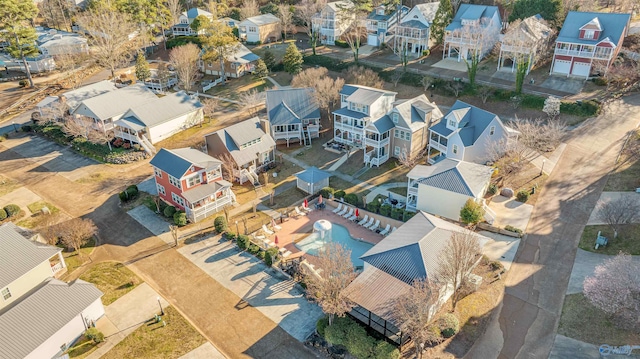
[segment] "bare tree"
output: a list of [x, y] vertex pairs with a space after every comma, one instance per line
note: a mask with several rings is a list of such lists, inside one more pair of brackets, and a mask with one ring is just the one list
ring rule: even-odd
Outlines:
[[428, 329], [430, 325], [434, 320], [434, 314], [440, 299], [439, 285], [426, 280], [416, 280], [408, 291], [396, 298], [391, 316], [399, 323], [402, 333], [408, 335], [412, 340], [419, 358], [422, 358], [422, 352], [424, 345], [437, 344], [440, 340], [439, 335]]
[[323, 9], [327, 2], [326, 0], [302, 0], [296, 7], [296, 15], [302, 22], [308, 36], [309, 36], [312, 49], [314, 56], [316, 53], [316, 49], [317, 43], [319, 36], [319, 31], [314, 31], [314, 26], [318, 27], [314, 23], [314, 19], [316, 15]]
[[343, 38], [347, 43], [351, 49], [354, 57], [355, 64], [358, 64], [359, 58], [359, 50], [362, 42], [366, 40], [367, 35], [366, 20], [372, 9], [372, 4], [371, 0], [349, 0], [338, 3], [338, 17], [340, 21], [347, 29], [343, 34]]
[[431, 87], [434, 82], [434, 79], [431, 77], [427, 75], [424, 75], [421, 80], [421, 83], [424, 89], [424, 93], [425, 92]]
[[67, 248], [78, 252], [81, 247], [87, 243], [89, 239], [97, 233], [97, 228], [94, 223], [94, 222], [89, 219], [74, 218], [68, 221], [55, 225], [51, 233], [58, 238], [61, 243]]
[[278, 15], [280, 19], [283, 33], [283, 42], [285, 41], [288, 31], [292, 24], [293, 18], [293, 13], [289, 4], [285, 2], [278, 5]]
[[501, 140], [492, 143], [487, 147], [488, 159], [493, 162], [498, 171], [499, 176], [502, 183], [509, 183], [511, 179], [521, 171], [529, 162], [526, 156], [530, 149], [522, 144], [520, 141], [512, 140]]
[[62, 30], [71, 31], [71, 16], [75, 14], [73, 3], [68, 1], [60, 0], [44, 0], [38, 4], [41, 15], [44, 19], [49, 27], [56, 28]]
[[304, 272], [305, 282], [308, 288], [307, 292], [309, 296], [319, 304], [322, 309], [329, 317], [329, 326], [333, 323], [335, 316], [342, 316], [353, 308], [353, 304], [349, 301], [344, 292], [345, 288], [351, 283], [356, 276], [351, 259], [351, 250], [346, 250], [340, 245], [335, 243], [329, 243], [319, 251], [316, 262], [316, 266], [320, 271], [320, 277], [315, 273]]
[[481, 86], [478, 91], [479, 94], [481, 98], [483, 104], [485, 104], [493, 92], [493, 89], [487, 86]]
[[260, 14], [259, 9], [259, 5], [257, 0], [243, 0], [242, 2], [242, 6], [240, 10], [240, 14], [242, 19], [244, 19], [252, 17]]
[[340, 98], [339, 92], [345, 82], [341, 77], [334, 79], [328, 75], [328, 70], [322, 66], [317, 68], [308, 68], [295, 75], [292, 80], [291, 85], [292, 87], [301, 88], [313, 88], [314, 90], [313, 95], [319, 108], [329, 112], [329, 108]]
[[62, 127], [62, 131], [68, 136], [77, 137], [81, 137], [89, 140], [89, 132], [93, 130], [93, 126], [96, 125], [94, 121], [88, 118], [83, 116], [79, 117], [74, 117], [70, 116], [66, 118]]
[[616, 238], [623, 225], [633, 223], [640, 217], [640, 203], [630, 196], [620, 196], [619, 198], [604, 202], [598, 205], [596, 214], [597, 218], [608, 225], [614, 231], [614, 238]]
[[475, 86], [475, 79], [479, 63], [485, 53], [487, 53], [495, 43], [499, 35], [499, 28], [495, 29], [486, 18], [482, 18], [479, 23], [471, 23], [463, 25], [462, 27], [453, 31], [451, 35], [461, 39], [461, 40], [470, 44], [469, 54], [471, 59], [462, 58], [467, 66], [469, 83], [471, 86]]
[[447, 83], [447, 89], [448, 89], [453, 93], [455, 97], [459, 97], [460, 94], [464, 88], [464, 84], [462, 82], [458, 81], [451, 81]]
[[394, 88], [398, 86], [397, 85], [402, 78], [404, 74], [405, 73], [397, 68], [393, 71], [393, 73], [391, 77], [391, 81], [394, 85]]
[[218, 109], [220, 104], [219, 100], [215, 98], [207, 98], [202, 101], [203, 107], [203, 113], [205, 117], [207, 117], [208, 121], [211, 121], [215, 113]]
[[260, 92], [256, 89], [252, 89], [238, 94], [238, 99], [241, 104], [243, 110], [247, 111], [251, 114], [255, 113], [257, 107], [265, 104], [266, 96], [266, 92]]
[[182, 12], [182, 8], [180, 0], [165, 0], [167, 9], [169, 12], [171, 17], [172, 23], [172, 24], [176, 24], [179, 22], [179, 18]]
[[425, 148], [414, 154], [412, 154], [410, 148], [409, 150], [405, 144], [400, 152], [399, 156], [397, 158], [399, 163], [403, 166], [409, 169], [414, 168], [427, 153], [429, 149]]
[[176, 74], [182, 86], [186, 91], [190, 91], [193, 84], [197, 76], [198, 72], [197, 62], [200, 55], [200, 50], [197, 45], [190, 43], [172, 49], [169, 55], [170, 61], [174, 68], [175, 68]]
[[219, 158], [222, 162], [222, 172], [223, 176], [227, 181], [232, 182], [234, 181], [234, 171], [236, 168], [236, 163], [235, 161], [229, 153], [224, 153]]
[[481, 254], [481, 250], [478, 238], [476, 234], [468, 229], [464, 231], [454, 232], [445, 248], [441, 251], [438, 260], [438, 264], [437, 279], [441, 284], [450, 285], [453, 291], [452, 298], [452, 310], [454, 310], [459, 299], [459, 291], [461, 284], [471, 271], [476, 264]]
[[376, 72], [368, 68], [361, 66], [354, 65], [350, 67], [343, 71], [343, 73], [346, 83], [354, 84], [376, 88], [381, 88], [384, 86], [384, 82], [379, 76]]
[[534, 150], [542, 152], [551, 152], [560, 144], [562, 139], [566, 132], [566, 125], [559, 120], [549, 120], [545, 121], [541, 119], [519, 119], [521, 120], [516, 119], [515, 121], [509, 123], [513, 129], [519, 132], [518, 141], [523, 145]]
[[66, 53], [54, 56], [56, 66], [60, 71], [64, 73], [64, 77], [65, 85], [73, 89], [77, 88], [81, 83], [83, 77], [82, 70], [80, 67], [83, 61], [85, 61], [89, 55], [83, 54]]
[[98, 9], [93, 9], [78, 17], [78, 22], [89, 36], [89, 44], [91, 47], [91, 55], [99, 65], [109, 70], [115, 82], [115, 70], [119, 67], [129, 63], [133, 58], [136, 50], [139, 37], [134, 37], [132, 34], [136, 31], [136, 26], [128, 14], [110, 10]]

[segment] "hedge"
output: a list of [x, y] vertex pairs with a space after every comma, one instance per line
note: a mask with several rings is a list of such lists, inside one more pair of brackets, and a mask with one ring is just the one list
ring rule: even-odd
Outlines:
[[353, 64], [347, 62], [347, 63], [331, 58], [321, 55], [309, 55], [311, 56], [306, 56], [302, 59], [306, 65], [315, 66], [319, 66], [324, 67], [332, 71], [341, 71], [347, 68]]
[[520, 234], [521, 234], [524, 232], [520, 229], [510, 225], [506, 225], [504, 229], [508, 231]]
[[335, 40], [334, 44], [336, 45], [334, 46], [345, 48], [349, 48], [350, 46], [346, 41], [340, 40]]
[[344, 196], [344, 201], [354, 206], [357, 206], [359, 203], [358, 196], [355, 194], [351, 193]]
[[0, 208], [0, 221], [1, 221], [7, 218], [8, 216], [7, 212], [4, 210], [6, 209]]
[[219, 216], [214, 219], [214, 227], [216, 232], [219, 233], [223, 233], [227, 228], [227, 222], [225, 217], [223, 216]]
[[380, 203], [377, 201], [372, 201], [368, 203], [367, 202], [366, 209], [369, 211], [373, 213], [378, 213], [378, 212], [380, 208]]
[[175, 47], [181, 46], [186, 44], [191, 43], [195, 44], [201, 48], [202, 48], [202, 39], [197, 36], [180, 36], [167, 40], [166, 45], [167, 49], [171, 49]]
[[278, 248], [274, 247], [270, 247], [272, 248], [267, 249], [265, 253], [264, 259], [267, 266], [272, 266], [272, 265], [277, 258], [278, 254]]
[[9, 204], [3, 208], [7, 215], [7, 217], [11, 217], [16, 215], [19, 214], [20, 210], [20, 208], [18, 205], [14, 204]]
[[325, 198], [329, 198], [333, 195], [335, 191], [333, 188], [329, 187], [323, 187], [319, 192], [319, 194], [323, 196]]
[[398, 220], [403, 220], [404, 210], [403, 208], [393, 208], [391, 211], [391, 218]]
[[346, 192], [342, 190], [338, 190], [333, 193], [334, 197], [338, 199], [342, 199], [345, 198]]
[[240, 250], [244, 250], [247, 248], [249, 241], [249, 237], [245, 235], [239, 235], [236, 240], [237, 245]]
[[518, 192], [516, 196], [517, 201], [522, 202], [524, 203], [528, 201], [530, 194], [527, 190], [522, 190]]
[[[334, 320], [333, 325], [324, 327], [324, 336], [328, 343], [335, 345], [341, 345], [345, 347], [350, 354], [359, 359], [397, 359], [401, 356], [399, 350], [383, 340], [379, 341], [367, 334], [366, 330], [351, 319], [347, 317], [339, 317]], [[317, 329], [322, 329], [323, 324], [317, 323]]]
[[392, 207], [390, 204], [382, 204], [379, 209], [379, 213], [384, 216], [388, 217], [391, 215]]

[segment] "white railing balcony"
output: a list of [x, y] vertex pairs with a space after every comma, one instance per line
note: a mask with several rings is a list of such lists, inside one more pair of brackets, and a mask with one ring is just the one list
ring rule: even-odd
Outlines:
[[561, 49], [556, 48], [556, 54], [563, 55], [575, 56], [582, 57], [586, 57], [590, 58], [594, 56], [594, 51], [577, 50]]
[[595, 51], [597, 52], [594, 52], [593, 58], [598, 59], [604, 60], [608, 60], [611, 59], [613, 53], [612, 51], [606, 52], [601, 52]]
[[297, 131], [277, 131], [279, 132], [274, 131], [274, 139], [276, 140], [281, 139], [298, 138], [302, 135], [301, 134], [299, 130], [295, 130]]
[[136, 135], [130, 134], [126, 132], [116, 129], [114, 132], [114, 136], [120, 138], [137, 143], [141, 143], [141, 139]]
[[412, 187], [408, 187], [408, 193], [412, 194], [416, 194], [416, 196], [418, 192], [418, 188], [416, 187], [410, 186]]
[[371, 146], [374, 147], [382, 147], [388, 144], [389, 144], [389, 137], [386, 138], [381, 140], [377, 140], [366, 137], [365, 138], [365, 145]]
[[416, 201], [406, 202], [406, 209], [410, 211], [415, 211], [417, 210], [416, 205], [417, 207], [417, 203]]
[[447, 146], [444, 145], [436, 141], [431, 140], [429, 143], [429, 146], [441, 152], [442, 153], [446, 153], [447, 151]]
[[456, 36], [454, 35], [446, 35], [445, 38], [445, 42], [453, 43], [455, 44], [464, 45], [475, 46], [478, 42], [478, 40], [473, 38]]
[[347, 122], [340, 122], [336, 121], [334, 125], [335, 127], [353, 131], [357, 129], [360, 130], [364, 129], [363, 128], [363, 126], [359, 126], [350, 124]]
[[54, 265], [51, 266], [52, 274], [53, 272], [54, 276], [66, 268], [66, 267], [63, 266], [62, 262], [59, 262]]
[[186, 207], [185, 210], [187, 217], [190, 221], [194, 223], [205, 218], [214, 214], [222, 210], [224, 206], [228, 205], [232, 203], [232, 196], [229, 194], [225, 195], [225, 196], [218, 198], [214, 201], [194, 208], [190, 208]]
[[501, 50], [502, 52], [506, 52], [522, 54], [527, 54], [531, 52], [533, 52], [533, 47], [527, 46], [520, 46], [510, 45], [502, 43], [501, 46]]

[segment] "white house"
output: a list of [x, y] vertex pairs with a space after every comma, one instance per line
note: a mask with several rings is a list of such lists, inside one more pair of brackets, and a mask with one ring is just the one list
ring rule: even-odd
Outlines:
[[424, 51], [429, 50], [431, 44], [430, 39], [430, 28], [440, 2], [427, 3], [415, 5], [409, 12], [404, 15], [394, 30], [394, 43], [393, 48], [395, 53], [399, 55], [404, 54], [414, 57], [421, 57]]
[[319, 138], [320, 120], [320, 111], [318, 106], [313, 97], [314, 88], [290, 88], [286, 89], [266, 90], [266, 102], [267, 116], [269, 123], [269, 128], [272, 138], [276, 141], [281, 140], [285, 140], [288, 147], [290, 140], [298, 140], [301, 144], [310, 145], [312, 138]]
[[497, 6], [492, 6], [465, 4], [461, 4], [453, 20], [445, 29], [443, 53], [443, 58], [455, 56], [459, 62], [464, 59], [469, 59], [475, 56], [481, 60], [485, 55], [491, 51], [498, 40], [502, 26], [499, 10]]
[[118, 90], [113, 81], [105, 80], [98, 82], [65, 92], [60, 97], [61, 101], [64, 101], [71, 112], [73, 112], [84, 100]]
[[408, 180], [408, 188], [406, 209], [412, 211], [418, 210], [454, 220], [459, 220], [461, 209], [469, 199], [484, 204], [483, 198], [489, 185], [493, 169], [487, 166], [451, 159], [445, 159], [431, 166], [417, 165], [407, 174]]
[[174, 36], [187, 36], [198, 35], [202, 34], [203, 30], [200, 30], [197, 34], [190, 26], [195, 19], [199, 16], [203, 16], [207, 18], [211, 21], [215, 20], [213, 14], [205, 10], [197, 8], [192, 8], [185, 12], [184, 12], [179, 16], [178, 23], [172, 26], [172, 32]]
[[268, 13], [248, 18], [240, 22], [238, 26], [240, 39], [245, 41], [248, 43], [266, 43], [278, 41], [282, 38], [282, 29], [280, 19], [272, 14]]
[[[56, 68], [56, 64], [54, 58], [50, 56], [42, 55], [34, 57], [26, 57], [26, 61], [30, 71], [33, 73], [49, 72], [54, 70]], [[20, 67], [21, 71], [26, 72], [23, 62], [20, 60], [15, 61]]]
[[518, 27], [510, 27], [500, 41], [500, 50], [498, 60], [498, 70], [504, 67], [506, 63], [511, 64], [510, 71], [514, 72], [517, 66], [517, 60], [526, 61], [528, 65], [526, 73], [528, 74], [529, 72], [539, 59], [539, 54], [543, 53], [549, 45], [549, 41], [553, 32], [544, 19], [539, 15], [534, 15], [521, 21]]
[[387, 33], [395, 33], [395, 28], [398, 20], [403, 18], [409, 11], [408, 6], [403, 6], [399, 7], [391, 5], [379, 5], [369, 14], [366, 21], [367, 31], [367, 44], [373, 46], [379, 46], [387, 41]]
[[321, 11], [313, 18], [313, 31], [318, 32], [320, 41], [322, 44], [329, 45], [334, 45], [336, 40], [338, 40], [350, 26], [351, 20], [344, 10], [350, 6], [354, 6], [350, 2], [344, 1], [328, 2]]
[[36, 42], [43, 55], [53, 56], [69, 54], [89, 54], [89, 47], [86, 38], [77, 34], [53, 29], [45, 29], [37, 26], [36, 30], [37, 38]]

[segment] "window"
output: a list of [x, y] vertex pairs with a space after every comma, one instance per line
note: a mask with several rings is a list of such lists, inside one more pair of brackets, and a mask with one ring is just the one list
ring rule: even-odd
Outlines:
[[490, 128], [490, 132], [489, 135], [494, 135], [495, 131], [495, 126], [491, 126]]
[[185, 207], [185, 200], [181, 197], [177, 195], [174, 193], [172, 193], [172, 198], [173, 202], [180, 205], [180, 206]]
[[449, 127], [455, 127], [457, 126], [457, 122], [454, 120], [451, 119], [448, 121]]
[[453, 145], [452, 149], [453, 153], [453, 154], [457, 154], [458, 152], [458, 147], [457, 145]]
[[190, 177], [187, 180], [187, 186], [190, 187], [196, 186], [202, 182], [202, 179], [199, 173], [197, 175]]
[[162, 195], [166, 195], [165, 189], [164, 186], [160, 185], [161, 184], [156, 184], [158, 193], [161, 193]]
[[252, 26], [249, 27], [249, 32], [257, 32], [257, 28]]
[[12, 295], [11, 294], [9, 288], [7, 287], [8, 288], [4, 288], [1, 292], [1, 294], [4, 300], [6, 300], [10, 299]]
[[349, 96], [342, 94], [341, 97], [341, 102], [347, 102], [347, 97]]
[[398, 117], [399, 117], [398, 113], [395, 113], [395, 111], [392, 115], [392, 119], [394, 123], [398, 123]]
[[159, 169], [154, 167], [154, 172], [157, 177], [162, 178], [162, 171]]
[[399, 156], [400, 154], [400, 148], [399, 146], [395, 146], [394, 149], [394, 156]]
[[406, 132], [404, 133], [405, 137], [405, 140], [410, 141], [411, 139], [411, 134], [410, 132]]
[[585, 29], [583, 38], [586, 39], [594, 39], [595, 35], [595, 31], [593, 30], [586, 30]]
[[169, 176], [169, 182], [175, 187], [181, 189], [181, 185], [180, 180], [170, 175]]

